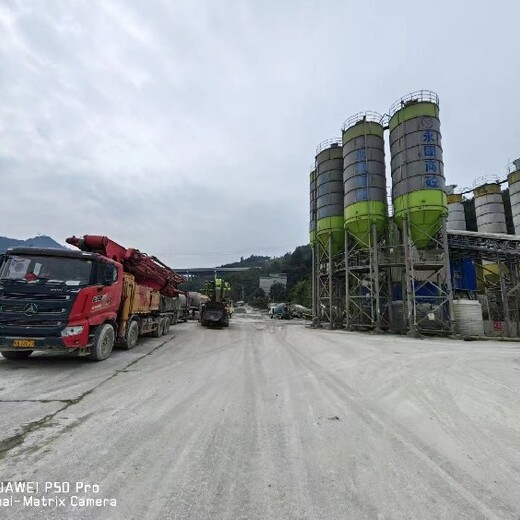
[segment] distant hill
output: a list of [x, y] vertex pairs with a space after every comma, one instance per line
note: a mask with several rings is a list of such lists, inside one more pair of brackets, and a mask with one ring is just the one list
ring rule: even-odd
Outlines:
[[219, 266], [224, 268], [233, 267], [268, 267], [271, 261], [271, 258], [267, 256], [252, 255], [245, 259], [241, 257], [240, 261], [226, 264]]
[[5, 252], [8, 248], [13, 247], [32, 247], [51, 248], [55, 248], [64, 249], [64, 247], [49, 236], [41, 235], [35, 237], [24, 240], [20, 240], [6, 237], [0, 237], [0, 253]]

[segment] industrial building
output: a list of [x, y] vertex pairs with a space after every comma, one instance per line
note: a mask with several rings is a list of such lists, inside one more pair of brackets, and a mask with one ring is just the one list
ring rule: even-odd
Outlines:
[[[341, 137], [326, 140], [318, 146], [310, 175], [310, 242], [313, 252], [313, 326], [404, 333], [413, 335], [520, 336], [520, 181], [520, 160], [514, 161], [503, 176], [480, 178], [468, 189], [446, 184], [441, 133], [439, 99], [435, 93], [423, 90], [409, 94], [395, 102], [384, 116], [373, 111], [354, 114], [343, 123]], [[390, 169], [391, 187], [387, 189], [385, 141], [390, 151]], [[466, 212], [474, 209], [477, 230], [468, 230]], [[505, 208], [501, 186], [507, 182], [510, 204]], [[508, 219], [514, 228], [516, 234], [508, 234]]]

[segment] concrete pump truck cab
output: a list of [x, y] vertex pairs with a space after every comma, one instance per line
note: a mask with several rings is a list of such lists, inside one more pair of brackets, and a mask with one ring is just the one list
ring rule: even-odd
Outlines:
[[143, 334], [158, 337], [168, 333], [170, 326], [180, 319], [187, 321], [187, 296], [177, 288], [185, 279], [154, 257], [150, 257], [136, 249], [127, 249], [104, 236], [86, 235], [82, 238], [70, 237], [66, 242], [76, 247], [79, 251], [64, 249], [10, 248], [0, 259], [0, 352], [6, 359], [21, 359], [29, 357], [34, 351], [55, 352], [74, 352], [95, 361], [105, 360], [116, 346], [131, 350]]

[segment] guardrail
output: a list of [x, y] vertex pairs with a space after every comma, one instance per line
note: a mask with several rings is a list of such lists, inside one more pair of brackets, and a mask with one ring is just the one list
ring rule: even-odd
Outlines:
[[363, 120], [369, 122], [375, 122], [379, 124], [383, 124], [384, 120], [384, 115], [379, 114], [378, 112], [370, 111], [366, 111], [364, 112], [360, 112], [351, 116], [346, 120], [344, 122], [342, 128], [343, 132], [354, 125]]
[[389, 112], [389, 116], [392, 117], [396, 112], [405, 107], [412, 104], [420, 102], [430, 102], [439, 105], [439, 99], [438, 95], [434, 92], [429, 90], [419, 90], [408, 94], [399, 99], [390, 106]]
[[337, 145], [341, 146], [342, 144], [342, 139], [338, 137], [334, 138], [330, 138], [322, 142], [317, 146], [316, 151], [316, 156], [324, 150], [333, 146]]

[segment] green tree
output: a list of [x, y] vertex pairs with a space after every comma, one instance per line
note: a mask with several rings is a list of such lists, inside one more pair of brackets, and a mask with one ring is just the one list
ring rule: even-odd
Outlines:
[[270, 288], [270, 292], [269, 294], [272, 301], [277, 302], [283, 302], [286, 298], [286, 289], [284, 285], [280, 283], [274, 283]]
[[253, 295], [249, 300], [249, 304], [254, 307], [257, 308], [262, 309], [266, 309], [268, 306], [269, 301], [266, 295], [264, 290], [260, 288], [258, 288]]
[[290, 298], [292, 303], [299, 304], [311, 309], [312, 304], [312, 287], [310, 278], [306, 278], [301, 280], [295, 285], [290, 294]]

